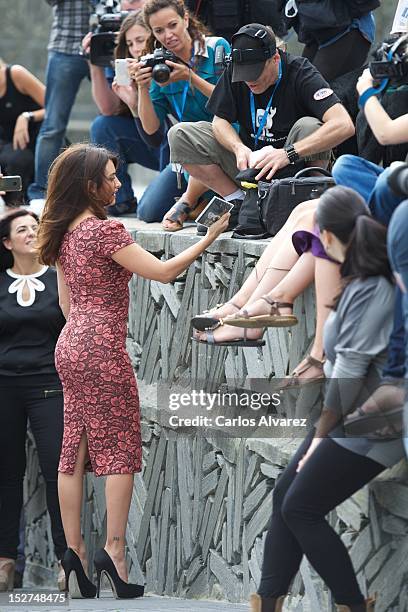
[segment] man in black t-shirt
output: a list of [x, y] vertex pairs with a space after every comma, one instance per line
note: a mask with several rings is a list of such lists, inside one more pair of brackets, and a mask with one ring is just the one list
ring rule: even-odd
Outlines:
[[[170, 130], [169, 135], [172, 162], [183, 166], [191, 175], [235, 205], [231, 213], [230, 230], [237, 224], [238, 212], [244, 194], [235, 178], [239, 170], [254, 169], [255, 179], [269, 180], [273, 177], [292, 175], [300, 166], [295, 163], [302, 159], [306, 165], [326, 166], [331, 149], [354, 134], [354, 126], [347, 112], [321, 75], [306, 58], [295, 57], [278, 50], [272, 28], [258, 24], [250, 24], [240, 29], [233, 37], [231, 60], [217, 84], [206, 106], [214, 116], [213, 122], [179, 123]], [[238, 124], [237, 131], [232, 124]]]

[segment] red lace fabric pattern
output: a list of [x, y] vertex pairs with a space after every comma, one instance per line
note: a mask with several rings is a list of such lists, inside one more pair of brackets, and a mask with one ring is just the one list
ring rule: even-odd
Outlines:
[[101, 220], [92, 217], [84, 220], [72, 231], [65, 235], [60, 249], [59, 260], [70, 294], [70, 310], [67, 322], [59, 338], [55, 351], [56, 365], [64, 390], [64, 435], [59, 467], [60, 472], [72, 474], [76, 463], [79, 442], [85, 430], [88, 442], [89, 460], [85, 469], [95, 472], [95, 476], [133, 473], [141, 470], [141, 445], [139, 399], [135, 375], [126, 350], [126, 338], [129, 297], [128, 284], [132, 274], [115, 262], [110, 255], [133, 243], [133, 239], [118, 220]]

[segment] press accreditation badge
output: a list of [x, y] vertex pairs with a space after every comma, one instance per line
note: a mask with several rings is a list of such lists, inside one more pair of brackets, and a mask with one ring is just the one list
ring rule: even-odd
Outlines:
[[315, 92], [314, 97], [313, 95], [314, 100], [319, 101], [327, 98], [333, 94], [334, 93], [332, 89], [328, 88], [322, 88]]

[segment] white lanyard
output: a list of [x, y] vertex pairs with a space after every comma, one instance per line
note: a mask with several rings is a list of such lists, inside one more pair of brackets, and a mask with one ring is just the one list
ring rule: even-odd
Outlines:
[[297, 5], [296, 0], [288, 0], [285, 7], [285, 16], [288, 18], [292, 18], [296, 17], [298, 13], [298, 9]]

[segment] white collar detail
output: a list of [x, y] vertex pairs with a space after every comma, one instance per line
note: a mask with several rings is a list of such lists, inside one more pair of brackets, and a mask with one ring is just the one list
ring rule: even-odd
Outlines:
[[[20, 275], [13, 272], [9, 268], [5, 271], [11, 277], [16, 279], [9, 287], [8, 292], [11, 294], [16, 293], [17, 303], [23, 307], [29, 307], [35, 302], [35, 291], [41, 292], [45, 290], [45, 286], [43, 282], [38, 279], [38, 277], [44, 274], [48, 270], [48, 266], [44, 266], [39, 272], [28, 275]], [[23, 292], [25, 287], [27, 287], [29, 291], [28, 301], [23, 299]]]

